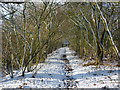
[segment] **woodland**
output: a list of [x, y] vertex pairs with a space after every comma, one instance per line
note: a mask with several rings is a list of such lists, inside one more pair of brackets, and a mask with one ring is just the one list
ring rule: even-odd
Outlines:
[[[36, 68], [40, 63], [44, 63], [48, 55], [49, 54], [58, 49], [62, 47], [64, 47], [63, 43], [66, 41], [70, 43], [67, 46], [76, 52], [75, 55], [82, 59], [86, 61], [94, 60], [96, 62], [92, 63], [88, 63], [85, 65], [96, 65], [94, 66], [101, 65], [110, 65], [110, 63], [118, 63], [117, 65], [119, 68], [120, 60], [120, 52], [119, 54], [120, 48], [120, 32], [119, 21], [120, 17], [119, 11], [120, 9], [119, 2], [63, 2], [65, 3], [57, 2], [46, 2], [44, 1], [40, 3], [34, 2], [4, 2], [0, 3], [0, 7], [2, 8], [1, 14], [2, 12], [2, 65], [1, 63], [2, 73], [5, 75], [10, 75], [11, 78], [14, 78], [14, 70], [22, 71], [21, 72], [21, 76], [25, 77], [25, 72], [31, 72], [35, 70], [35, 74], [37, 72]], [[34, 68], [30, 67], [34, 66]]]

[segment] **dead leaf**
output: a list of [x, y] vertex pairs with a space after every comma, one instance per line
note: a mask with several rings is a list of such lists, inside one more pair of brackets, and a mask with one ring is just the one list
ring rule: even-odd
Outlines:
[[19, 88], [22, 89], [22, 87], [23, 86], [19, 85]]
[[23, 85], [27, 85], [27, 83], [23, 83]]

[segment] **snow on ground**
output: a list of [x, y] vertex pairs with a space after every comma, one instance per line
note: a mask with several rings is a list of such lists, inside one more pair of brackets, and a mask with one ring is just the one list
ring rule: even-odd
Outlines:
[[12, 79], [11, 80], [9, 76], [3, 77], [1, 82], [0, 83], [0, 89], [3, 88], [21, 88], [19, 87], [28, 88], [55, 88], [62, 87], [63, 89], [64, 85], [63, 83], [65, 82], [61, 81], [65, 78], [64, 71], [63, 67], [64, 63], [61, 59], [60, 61], [60, 54], [63, 53], [63, 49], [61, 48], [51, 54], [53, 56], [49, 56], [46, 61], [45, 63], [42, 63], [38, 65], [38, 68], [41, 67], [38, 71], [35, 77], [36, 78], [30, 78], [32, 77], [32, 73], [30, 72], [31, 73], [27, 73], [26, 72], [25, 77], [19, 77], [17, 76]]
[[[73, 73], [73, 77], [75, 81], [77, 84], [77, 88], [100, 88], [104, 87], [113, 88], [120, 88], [119, 84], [120, 82], [117, 81], [119, 81], [118, 74], [119, 73], [120, 73], [120, 71], [118, 69], [118, 67], [101, 66], [97, 67], [92, 65], [90, 66], [83, 66], [83, 65], [85, 62], [76, 57], [74, 59], [74, 56], [68, 55], [67, 57], [69, 60], [73, 70], [72, 73]], [[71, 51], [68, 49], [66, 53], [70, 53]]]
[[[32, 72], [27, 73], [26, 72], [25, 77], [21, 77], [17, 75], [12, 79], [7, 75], [6, 77], [0, 78], [0, 89], [5, 88], [66, 88], [65, 83], [67, 81], [66, 77], [66, 72], [64, 67], [66, 63], [65, 62], [65, 61], [61, 59], [61, 55], [64, 54], [66, 54], [69, 61], [69, 66], [73, 69], [70, 74], [72, 78], [73, 79], [71, 84], [73, 83], [75, 83], [76, 88], [99, 88], [106, 87], [113, 88], [117, 88], [119, 87], [118, 80], [118, 72], [119, 72], [117, 67], [100, 66], [99, 68], [96, 68], [96, 66], [83, 66], [83, 60], [81, 60], [76, 56], [74, 56], [74, 54], [75, 52], [71, 50], [67, 47], [63, 47], [65, 48], [61, 48], [48, 55], [48, 58], [47, 58], [45, 63], [40, 63], [38, 66], [38, 68], [40, 68], [37, 73], [35, 77], [36, 78], [31, 78], [32, 76]], [[69, 86], [73, 87], [71, 85]]]

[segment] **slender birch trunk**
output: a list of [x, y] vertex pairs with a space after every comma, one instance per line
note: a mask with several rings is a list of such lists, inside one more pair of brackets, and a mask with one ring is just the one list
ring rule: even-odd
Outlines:
[[24, 64], [24, 62], [26, 51], [26, 22], [27, 24], [26, 17], [26, 3], [25, 1], [23, 13], [24, 24], [23, 29], [25, 41], [24, 42], [24, 51], [22, 61], [21, 68], [22, 72], [22, 76], [24, 76], [25, 71], [23, 69], [24, 65], [23, 67]]

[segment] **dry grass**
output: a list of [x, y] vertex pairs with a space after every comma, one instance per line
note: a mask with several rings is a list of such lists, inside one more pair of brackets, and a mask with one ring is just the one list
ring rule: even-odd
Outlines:
[[97, 64], [94, 62], [88, 62], [87, 64], [83, 64], [83, 66], [95, 65]]

